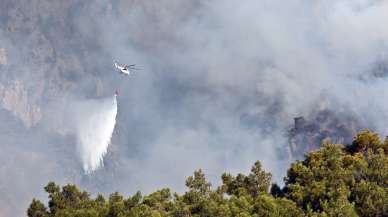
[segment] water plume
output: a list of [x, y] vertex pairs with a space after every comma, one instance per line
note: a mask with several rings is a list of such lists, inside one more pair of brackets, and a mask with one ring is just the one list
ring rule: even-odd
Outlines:
[[117, 112], [117, 101], [116, 96], [100, 99], [94, 99], [81, 102], [77, 109], [75, 131], [77, 138], [77, 149], [83, 165], [84, 172], [88, 174], [92, 172], [103, 165], [103, 157], [107, 152], [115, 125]]

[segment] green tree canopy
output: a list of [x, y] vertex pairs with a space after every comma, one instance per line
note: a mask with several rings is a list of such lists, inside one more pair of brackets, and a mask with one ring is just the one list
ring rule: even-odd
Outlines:
[[249, 175], [240, 174], [234, 175], [225, 172], [221, 177], [223, 183], [214, 189], [202, 170], [195, 171], [186, 181], [187, 190], [184, 194], [173, 193], [167, 188], [159, 190], [144, 196], [139, 192], [126, 198], [118, 192], [113, 193], [106, 199], [101, 193], [93, 199], [88, 192], [79, 190], [77, 186], [69, 184], [62, 187], [50, 181], [45, 188], [49, 198], [47, 206], [38, 200], [33, 199], [27, 211], [28, 217], [90, 217], [94, 216], [103, 217], [209, 217], [249, 217], [308, 216], [322, 217], [331, 216], [372, 216], [379, 217], [388, 216], [388, 139], [382, 142], [377, 134], [365, 129], [354, 137], [354, 141], [348, 146], [340, 144], [324, 143], [321, 148], [306, 154], [304, 159], [292, 163], [285, 178], [285, 184], [282, 188], [273, 183], [270, 192], [271, 180], [271, 174], [265, 171], [259, 161], [255, 162]]

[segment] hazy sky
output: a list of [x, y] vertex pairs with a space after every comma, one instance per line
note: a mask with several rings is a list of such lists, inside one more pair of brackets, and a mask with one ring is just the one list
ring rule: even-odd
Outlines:
[[[286, 133], [297, 116], [311, 117], [323, 107], [339, 114], [345, 113], [359, 120], [362, 126], [374, 129], [383, 135], [388, 135], [388, 103], [384, 100], [388, 97], [387, 66], [388, 29], [385, 22], [388, 18], [388, 1], [368, 0], [286, 1], [274, 0], [221, 1], [217, 0], [193, 1], [120, 0], [108, 1], [96, 0], [42, 1], [0, 0], [0, 48], [5, 48], [0, 53], [0, 134], [2, 151], [0, 155], [0, 217], [17, 205], [27, 206], [33, 196], [44, 196], [42, 187], [51, 179], [60, 183], [73, 182], [93, 191], [111, 192], [117, 190], [127, 194], [140, 190], [149, 192], [168, 185], [177, 191], [184, 191], [184, 178], [201, 167], [216, 185], [222, 172], [247, 172], [257, 159], [274, 175], [274, 181], [281, 181], [289, 164]], [[84, 176], [80, 157], [76, 148], [76, 134], [67, 132], [64, 126], [77, 127], [76, 122], [69, 119], [68, 109], [76, 102], [112, 96], [115, 90], [119, 90], [117, 123], [103, 168], [90, 175]], [[121, 77], [113, 67], [113, 60], [128, 64], [137, 64], [142, 70], [129, 77]], [[92, 112], [99, 109], [92, 106], [84, 106]], [[21, 214], [26, 207], [19, 208]]]

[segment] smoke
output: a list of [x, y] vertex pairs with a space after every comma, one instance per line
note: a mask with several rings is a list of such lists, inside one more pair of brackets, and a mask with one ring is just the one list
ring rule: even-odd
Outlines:
[[77, 106], [77, 110], [75, 111], [76, 119], [75, 132], [77, 136], [78, 144], [77, 149], [80, 155], [81, 161], [82, 159], [83, 168], [86, 173], [90, 173], [95, 170], [103, 164], [103, 158], [107, 151], [110, 143], [116, 120], [117, 110], [117, 105], [116, 94], [113, 98], [111, 97], [104, 99], [85, 100], [84, 102], [80, 102]]
[[[212, 182], [216, 185], [222, 172], [247, 172], [256, 159], [262, 161], [265, 168], [274, 174], [274, 181], [281, 182], [289, 163], [287, 156], [287, 131], [292, 126], [294, 117], [306, 116], [306, 130], [314, 134], [320, 130], [308, 130], [316, 119], [330, 127], [350, 118], [359, 127], [370, 127], [385, 136], [388, 132], [388, 103], [384, 99], [388, 98], [387, 60], [388, 54], [388, 29], [384, 21], [388, 20], [388, 2], [375, 0], [339, 0], [317, 1], [295, 0], [248, 0], [243, 2], [214, 0], [209, 1], [149, 0], [121, 0], [103, 1], [99, 0], [39, 1], [2, 0], [0, 10], [0, 97], [1, 137], [0, 170], [0, 187], [0, 207], [20, 208], [22, 213], [33, 195], [42, 196], [42, 187], [49, 179], [62, 183], [73, 182], [94, 192], [111, 192], [117, 190], [127, 194], [140, 190], [149, 192], [166, 185], [178, 191], [184, 191], [184, 179], [196, 169], [203, 168]], [[108, 143], [89, 146], [81, 144], [95, 144], [88, 136], [90, 125], [86, 124], [100, 108], [90, 101], [102, 103], [99, 97], [108, 95], [118, 88], [121, 93], [116, 125], [105, 157], [103, 167], [86, 176], [84, 171], [98, 165]], [[112, 59], [128, 64], [138, 64], [143, 70], [124, 80], [113, 71]], [[336, 121], [319, 120], [324, 99], [325, 117], [335, 117]], [[107, 141], [108, 136], [104, 135], [98, 141]], [[29, 183], [22, 182], [28, 176]]]

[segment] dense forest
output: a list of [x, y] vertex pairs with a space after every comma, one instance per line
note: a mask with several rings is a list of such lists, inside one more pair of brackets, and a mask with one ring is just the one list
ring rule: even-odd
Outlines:
[[193, 216], [198, 217], [221, 217], [234, 216], [238, 217], [307, 216], [342, 216], [346, 217], [359, 216], [388, 216], [388, 138], [381, 142], [380, 135], [365, 129], [356, 136], [350, 145], [334, 144], [328, 141], [324, 142], [320, 149], [307, 153], [303, 159], [292, 163], [284, 179], [285, 183], [283, 188], [276, 184], [271, 184], [271, 174], [263, 170], [259, 160], [254, 164], [250, 173], [246, 175], [242, 174], [234, 175], [227, 173], [221, 174], [222, 182], [221, 186], [213, 187], [206, 179], [203, 171], [199, 170], [186, 179], [187, 191], [183, 194], [174, 193], [168, 188], [162, 189], [145, 196], [139, 192], [125, 199], [119, 192], [112, 193], [107, 199], [102, 194], [92, 198], [89, 192], [81, 191], [77, 186], [69, 184], [61, 187], [53, 182], [48, 183], [45, 189], [49, 198], [47, 206], [37, 199], [33, 199], [27, 211], [29, 217], [73, 216], [78, 217], [119, 217], [123, 216], [144, 217], [160, 217], [164, 216], [179, 217]]

